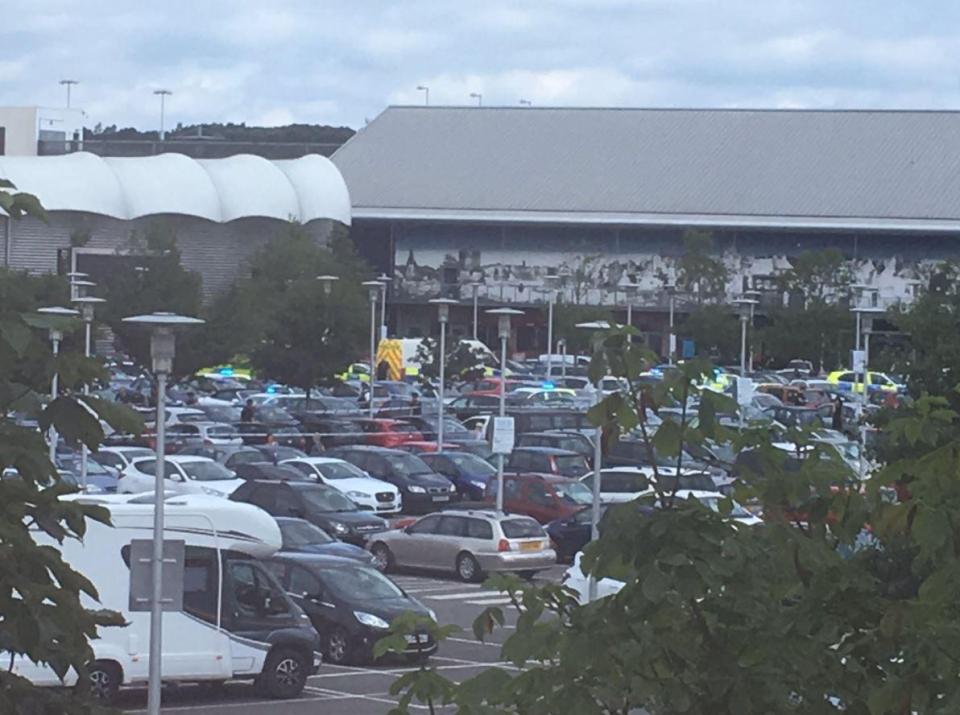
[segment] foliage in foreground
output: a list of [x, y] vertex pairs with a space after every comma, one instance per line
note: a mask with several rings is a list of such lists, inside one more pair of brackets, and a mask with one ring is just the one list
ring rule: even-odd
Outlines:
[[[638, 381], [646, 356], [621, 333], [610, 333], [599, 343], [592, 366], [594, 378], [607, 372], [630, 379], [630, 395], [609, 397], [592, 412], [608, 440], [632, 431], [661, 455], [679, 455], [681, 445], [730, 438], [754, 452], [753, 469], [743, 469], [737, 499], [759, 501], [767, 518], [762, 526], [746, 527], [728, 519], [729, 502], [716, 512], [661, 489], [646, 502], [659, 502], [660, 509], [640, 509], [636, 502], [609, 509], [600, 539], [587, 548], [583, 567], [598, 577], [617, 578], [627, 585], [616, 595], [582, 607], [564, 585], [531, 585], [506, 576], [491, 579], [487, 585], [510, 591], [518, 619], [501, 647], [501, 664], [457, 685], [434, 670], [408, 674], [393, 687], [406, 696], [394, 713], [406, 713], [409, 701], [448, 706], [460, 714], [630, 713], [642, 707], [655, 714], [738, 715], [781, 713], [870, 715], [949, 714], [960, 712], [960, 461], [960, 417], [940, 399], [922, 398], [914, 411], [889, 423], [886, 437], [912, 455], [890, 463], [863, 488], [847, 482], [835, 454], [800, 431], [783, 437], [798, 446], [792, 455], [770, 445], [769, 433], [758, 428], [731, 435], [714, 418], [733, 409], [727, 398], [703, 392], [697, 428], [669, 422], [651, 437], [641, 416], [640, 405], [684, 404], [710, 366], [691, 363], [669, 381], [653, 386]], [[475, 634], [481, 639], [494, 633], [508, 615], [498, 608], [487, 608], [476, 621]], [[890, 487], [909, 482], [910, 499], [891, 501]]]
[[[0, 275], [0, 383], [0, 483], [0, 650], [7, 667], [0, 669], [0, 709], [1, 713], [87, 715], [100, 710], [87, 698], [84, 675], [93, 655], [89, 643], [100, 627], [119, 624], [118, 615], [85, 607], [83, 600], [98, 598], [94, 586], [62, 560], [58, 550], [37, 544], [33, 537], [41, 532], [58, 541], [84, 537], [87, 519], [105, 521], [109, 515], [102, 509], [59, 499], [73, 489], [61, 483], [39, 430], [16, 422], [16, 411], [38, 408], [37, 395], [47, 391], [54, 369], [59, 371], [65, 388], [100, 374], [94, 362], [63, 352], [55, 362], [44, 331], [52, 325], [67, 331], [76, 326], [29, 313], [52, 295], [66, 294], [66, 285], [50, 286], [50, 278], [32, 278], [7, 272]], [[135, 429], [121, 410], [92, 398], [80, 398], [63, 393], [38, 415], [41, 429], [53, 425], [65, 439], [95, 447], [104, 436], [94, 413], [99, 413], [119, 429]], [[80, 675], [80, 686], [70, 690], [38, 688], [12, 670], [15, 655], [49, 665], [61, 678], [71, 669]], [[28, 213], [42, 218], [42, 210], [33, 196], [2, 191], [13, 187], [0, 180], [0, 204], [14, 219]]]

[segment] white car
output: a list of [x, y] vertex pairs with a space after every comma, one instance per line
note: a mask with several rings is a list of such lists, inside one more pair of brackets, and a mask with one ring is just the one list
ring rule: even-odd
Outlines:
[[[587, 603], [589, 598], [589, 577], [582, 572], [581, 565], [582, 551], [575, 555], [573, 563], [565, 572], [562, 578], [562, 584], [575, 591], [579, 602], [583, 604]], [[597, 583], [597, 600], [616, 594], [624, 587], [625, 583], [616, 579], [602, 578]]]
[[[164, 460], [165, 466], [164, 476], [166, 481], [165, 491], [186, 494], [201, 494], [226, 497], [246, 482], [222, 465], [206, 457], [182, 455], [170, 455]], [[118, 493], [138, 493], [154, 491], [156, 457], [134, 459], [121, 474], [118, 485]]]
[[125, 446], [102, 446], [96, 452], [91, 455], [100, 463], [106, 466], [112, 467], [121, 472], [128, 467], [134, 459], [143, 458], [148, 458], [155, 455], [155, 451], [147, 447]]
[[193, 422], [185, 422], [167, 427], [167, 436], [175, 435], [201, 443], [206, 446], [239, 446], [243, 444], [242, 438], [234, 425], [209, 421], [197, 421]]
[[[651, 483], [654, 479], [654, 469], [648, 466], [638, 467], [621, 466], [601, 469], [600, 501], [604, 504], [614, 504], [628, 502], [642, 496], [653, 494], [654, 490]], [[689, 491], [690, 486], [700, 487], [704, 493], [712, 493], [716, 482], [707, 472], [689, 469], [681, 469], [680, 486]], [[677, 472], [676, 467], [658, 466], [657, 473], [665, 483], [664, 488], [668, 489], [672, 486], [669, 482], [676, 478]], [[579, 479], [592, 490], [594, 472], [590, 472]]]
[[402, 505], [401, 496], [398, 488], [392, 484], [372, 477], [354, 465], [341, 459], [318, 457], [303, 457], [280, 461], [279, 464], [295, 468], [310, 478], [335, 488], [361, 507], [367, 507], [379, 514], [393, 514], [399, 512]]

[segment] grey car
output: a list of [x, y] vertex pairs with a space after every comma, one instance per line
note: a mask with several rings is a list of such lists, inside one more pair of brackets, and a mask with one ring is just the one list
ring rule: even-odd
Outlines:
[[532, 518], [488, 510], [460, 510], [427, 515], [405, 528], [376, 534], [367, 545], [378, 569], [384, 572], [403, 567], [455, 572], [462, 581], [471, 582], [482, 580], [485, 573], [509, 571], [528, 577], [556, 563], [556, 555], [542, 526]]

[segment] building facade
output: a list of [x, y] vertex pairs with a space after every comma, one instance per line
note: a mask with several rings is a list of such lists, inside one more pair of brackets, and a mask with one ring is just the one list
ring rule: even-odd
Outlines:
[[[726, 300], [757, 289], [769, 300], [785, 300], [773, 290], [775, 279], [800, 252], [833, 248], [845, 255], [855, 281], [875, 286], [877, 306], [910, 300], [916, 285], [936, 261], [960, 257], [960, 178], [955, 151], [960, 148], [960, 113], [943, 112], [680, 110], [421, 107], [390, 107], [332, 156], [352, 192], [355, 239], [367, 257], [392, 276], [393, 301], [411, 308], [398, 313], [393, 328], [400, 335], [432, 332], [432, 311], [414, 307], [439, 294], [471, 301], [474, 281], [482, 303], [534, 306], [514, 344], [522, 352], [546, 348], [541, 308], [546, 299], [544, 276], [557, 276], [559, 299], [568, 303], [616, 307], [624, 317], [628, 283], [637, 286], [635, 322], [660, 348], [667, 305], [665, 286], [674, 284], [685, 231], [696, 229], [712, 234], [715, 254], [729, 270]], [[455, 314], [454, 329], [466, 333], [472, 312], [466, 308]]]

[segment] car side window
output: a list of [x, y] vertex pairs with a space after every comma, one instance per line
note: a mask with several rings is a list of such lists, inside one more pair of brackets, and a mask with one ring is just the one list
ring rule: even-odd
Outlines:
[[289, 593], [305, 596], [319, 596], [322, 590], [319, 580], [306, 569], [298, 566], [293, 566], [289, 569], [287, 589]]
[[853, 382], [855, 378], [854, 373], [850, 372], [842, 374], [837, 378], [838, 382]]
[[264, 562], [263, 566], [282, 586], [286, 587], [287, 581], [287, 567], [285, 564], [278, 562]]
[[431, 534], [435, 532], [440, 520], [440, 516], [428, 516], [417, 522], [409, 528], [409, 532], [413, 534]]
[[448, 458], [441, 456], [432, 459], [428, 464], [435, 471], [445, 476], [456, 476], [457, 473], [454, 465]]
[[547, 506], [551, 504], [552, 500], [543, 482], [536, 480], [528, 482], [527, 489], [527, 496], [529, 500], [536, 504]]
[[493, 534], [492, 527], [490, 523], [481, 519], [469, 518], [466, 519], [467, 525], [467, 537], [477, 539], [485, 539], [489, 540], [493, 538]]
[[117, 454], [106, 452], [101, 452], [94, 455], [94, 456], [100, 463], [111, 467], [122, 468], [123, 464], [122, 460]]
[[156, 466], [156, 460], [154, 459], [139, 461], [134, 464], [135, 469], [145, 474], [151, 475], [151, 476], [155, 474]]
[[440, 520], [435, 533], [445, 536], [462, 537], [466, 536], [466, 521], [463, 517], [455, 516], [442, 516]]
[[309, 477], [315, 477], [316, 474], [312, 465], [302, 462], [291, 462], [293, 463], [288, 463], [284, 466], [289, 466], [294, 468], [303, 474]]
[[281, 488], [274, 490], [274, 501], [276, 513], [281, 515], [288, 514], [302, 513], [301, 505], [299, 501], [289, 488]]

